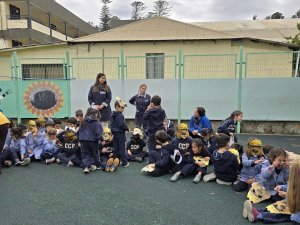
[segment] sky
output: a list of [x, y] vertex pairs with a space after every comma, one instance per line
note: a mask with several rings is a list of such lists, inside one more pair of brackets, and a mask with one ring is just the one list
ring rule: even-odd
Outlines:
[[[290, 18], [294, 14], [300, 9], [300, 0], [169, 0], [172, 9], [169, 18], [185, 22], [217, 21], [238, 20], [251, 20], [254, 15], [258, 15], [258, 19], [264, 19], [266, 16], [278, 11], [282, 13], [286, 18]], [[99, 24], [99, 18], [102, 5], [101, 0], [55, 0], [60, 4], [87, 22], [90, 21], [95, 24]], [[110, 11], [112, 15], [120, 17], [122, 19], [130, 19], [131, 15], [131, 7], [130, 5], [133, 0], [113, 0], [109, 5]], [[152, 11], [154, 0], [138, 0], [145, 3], [147, 7], [147, 11]]]

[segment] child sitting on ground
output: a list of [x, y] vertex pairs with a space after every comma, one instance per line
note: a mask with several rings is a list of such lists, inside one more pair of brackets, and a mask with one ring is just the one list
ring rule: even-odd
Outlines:
[[42, 152], [40, 156], [42, 161], [45, 161], [46, 164], [50, 164], [54, 162], [55, 162], [55, 157], [57, 152], [56, 139], [56, 129], [54, 128], [49, 128], [47, 131], [47, 135], [46, 139], [44, 139], [42, 148]]
[[77, 133], [77, 132], [79, 128], [78, 126], [77, 128], [77, 123], [78, 123], [75, 117], [71, 117], [67, 119], [67, 127], [66, 125], [65, 130], [72, 130]]
[[111, 129], [106, 127], [103, 132], [102, 139], [102, 140], [99, 146], [100, 155], [101, 167], [102, 170], [108, 172], [114, 172], [119, 164], [120, 162], [119, 158], [114, 156], [113, 140], [113, 136], [111, 130]]
[[216, 142], [217, 150], [214, 151], [212, 156], [212, 160], [214, 168], [214, 172], [210, 174], [204, 176], [203, 179], [206, 182], [217, 179], [216, 180], [217, 184], [231, 185], [237, 178], [237, 177], [239, 170], [239, 166], [237, 158], [235, 155], [228, 151], [229, 149], [229, 145], [230, 137], [225, 134], [220, 134], [216, 135]]
[[127, 143], [127, 148], [126, 146], [128, 159], [130, 161], [142, 162], [144, 158], [148, 156], [148, 154], [144, 149], [144, 148], [146, 145], [143, 139], [143, 135], [142, 131], [138, 128], [134, 128], [133, 134], [131, 138]]
[[242, 168], [239, 181], [233, 185], [233, 189], [238, 192], [246, 191], [250, 185], [254, 182], [257, 175], [259, 175], [262, 167], [262, 163], [263, 163], [265, 159], [262, 148], [262, 144], [261, 140], [254, 138], [250, 138], [248, 141], [247, 149], [245, 153], [243, 154], [242, 159], [243, 168]]
[[57, 135], [64, 131], [62, 128], [62, 123], [60, 119], [53, 119], [54, 125], [55, 130], [56, 128], [57, 134]]
[[290, 175], [288, 183], [288, 187], [285, 185], [280, 185], [275, 187], [275, 191], [281, 196], [288, 201], [281, 201], [277, 202], [266, 208], [255, 208], [250, 200], [245, 201], [244, 206], [243, 213], [243, 217], [248, 219], [251, 222], [255, 222], [261, 219], [265, 223], [280, 223], [292, 221], [294, 225], [300, 225], [300, 160], [296, 160], [292, 166]]
[[174, 182], [175, 181], [181, 176], [185, 177], [192, 174], [196, 174], [195, 178], [193, 180], [194, 183], [199, 183], [201, 179], [202, 175], [205, 175], [207, 171], [207, 167], [209, 163], [210, 158], [210, 154], [206, 149], [201, 139], [197, 138], [192, 140], [192, 152], [189, 156], [187, 161], [183, 166], [181, 170], [177, 172], [172, 176], [170, 180]]
[[155, 136], [156, 142], [162, 147], [160, 148], [156, 148], [156, 150], [150, 152], [149, 155], [149, 163], [148, 167], [152, 168], [152, 170], [149, 174], [155, 177], [156, 177], [168, 174], [171, 168], [170, 157], [170, 153], [172, 150], [172, 146], [168, 141], [168, 137], [167, 133], [163, 130], [161, 130], [156, 132]]
[[216, 145], [215, 138], [211, 129], [207, 128], [203, 128], [200, 133], [199, 137], [202, 141], [206, 148], [209, 152], [211, 155], [216, 149]]

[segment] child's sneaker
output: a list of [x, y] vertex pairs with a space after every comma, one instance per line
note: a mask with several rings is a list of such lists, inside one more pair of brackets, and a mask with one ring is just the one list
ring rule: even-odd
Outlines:
[[180, 175], [179, 176], [176, 172], [170, 179], [170, 181], [174, 182], [178, 180]]
[[57, 158], [56, 161], [59, 165], [60, 163], [61, 162], [59, 158]]
[[117, 166], [119, 165], [119, 161], [121, 161], [117, 158], [116, 157], [113, 161], [113, 163], [110, 168], [110, 172], [114, 172], [115, 171]]
[[16, 159], [15, 166], [19, 166], [21, 163], [18, 159], [17, 161]]
[[129, 166], [130, 164], [128, 161], [127, 164], [121, 166], [125, 168]]
[[67, 165], [67, 166], [72, 167], [74, 166], [74, 163], [71, 161], [69, 161]]
[[216, 178], [216, 182], [221, 185], [229, 185], [227, 186], [232, 185], [232, 182], [227, 182], [217, 179]]
[[87, 174], [91, 172], [90, 171], [88, 167], [86, 167], [85, 169], [84, 167], [83, 173]]
[[199, 183], [201, 179], [201, 174], [197, 174], [193, 180], [194, 183]]
[[21, 162], [20, 163], [21, 166], [25, 166], [29, 164], [31, 162], [30, 158], [26, 158]]
[[250, 200], [246, 200], [244, 203], [243, 213], [243, 217], [246, 218], [251, 222], [255, 222], [257, 219], [257, 217], [259, 213], [255, 207], [253, 207], [253, 205], [251, 201]]
[[46, 159], [45, 163], [48, 164], [50, 164], [54, 162], [55, 160], [55, 158], [53, 157], [50, 159]]
[[96, 170], [98, 168], [94, 165], [91, 165], [90, 170], [91, 172], [92, 170], [92, 172]]
[[109, 158], [107, 162], [106, 163], [105, 171], [108, 172], [110, 172], [110, 167], [112, 166], [114, 159], [113, 158]]
[[212, 181], [216, 179], [216, 177], [215, 173], [211, 173], [207, 175], [206, 174], [203, 178], [203, 181], [207, 182]]

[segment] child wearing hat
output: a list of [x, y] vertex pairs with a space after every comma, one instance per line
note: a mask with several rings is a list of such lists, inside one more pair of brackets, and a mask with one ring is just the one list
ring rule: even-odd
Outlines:
[[142, 162], [144, 158], [148, 156], [148, 154], [144, 149], [144, 148], [146, 145], [143, 139], [143, 135], [142, 131], [138, 128], [134, 128], [133, 134], [129, 141], [127, 143], [127, 148], [126, 146], [128, 159], [130, 161]]
[[129, 164], [125, 150], [125, 146], [126, 140], [125, 132], [129, 130], [125, 122], [125, 119], [122, 113], [127, 105], [118, 97], [116, 97], [115, 106], [115, 111], [113, 111], [110, 122], [111, 130], [113, 135], [113, 139], [114, 155], [122, 160], [122, 164], [120, 164], [124, 167], [128, 167], [130, 165]]

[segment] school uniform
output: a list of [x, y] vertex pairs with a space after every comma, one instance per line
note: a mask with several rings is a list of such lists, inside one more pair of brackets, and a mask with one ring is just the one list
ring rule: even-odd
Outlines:
[[246, 182], [247, 180], [252, 179], [258, 178], [257, 176], [260, 174], [262, 166], [262, 163], [256, 164], [255, 165], [255, 161], [259, 160], [261, 156], [259, 157], [252, 157], [254, 156], [248, 157], [246, 153], [245, 152], [242, 156], [242, 161], [243, 167], [240, 174], [240, 179], [237, 183], [233, 185], [233, 189], [238, 192], [241, 192], [247, 190], [249, 185]]
[[[105, 142], [104, 144], [100, 143], [99, 146], [100, 156], [101, 168], [104, 169], [105, 169], [107, 162], [110, 157], [111, 153], [112, 154], [112, 158], [114, 158], [113, 152], [114, 153], [113, 141], [109, 141], [111, 142]], [[107, 152], [102, 152], [102, 150], [103, 148], [107, 148]]]
[[25, 139], [26, 140], [27, 148], [33, 152], [29, 154], [29, 157], [34, 159], [39, 160], [41, 159], [40, 155], [41, 155], [43, 148], [43, 143], [46, 138], [46, 134], [40, 130], [39, 130], [35, 137], [30, 131], [27, 135]]
[[99, 156], [98, 153], [99, 143], [99, 139], [101, 138], [103, 131], [102, 127], [97, 118], [90, 116], [89, 116], [84, 120], [84, 125], [80, 126], [80, 127], [77, 134], [78, 134], [78, 138], [80, 143], [82, 161], [84, 168], [90, 168], [92, 164], [98, 167], [100, 166]]
[[139, 128], [143, 126], [143, 127], [145, 131], [146, 125], [144, 122], [144, 120], [143, 116], [147, 108], [150, 104], [151, 96], [147, 94], [143, 95], [139, 94], [135, 95], [129, 100], [129, 103], [135, 106], [136, 106], [135, 122], [136, 126], [137, 127]]
[[10, 160], [14, 163], [15, 163], [21, 160], [21, 155], [23, 155], [23, 159], [22, 160], [29, 157], [26, 146], [25, 138], [19, 138], [16, 140], [12, 138], [10, 141], [9, 145], [5, 146], [2, 152], [1, 157], [1, 163], [2, 165], [5, 160]]
[[110, 103], [112, 98], [112, 94], [110, 88], [107, 92], [102, 88], [104, 87], [100, 86], [99, 91], [100, 92], [95, 92], [93, 91], [94, 87], [92, 86], [89, 91], [88, 98], [89, 103], [92, 108], [94, 104], [95, 105], [104, 105], [104, 108], [100, 110], [101, 118], [100, 120], [103, 121], [109, 121], [111, 116], [111, 110]]
[[198, 174], [200, 171], [204, 176], [207, 172], [207, 166], [203, 167], [200, 167], [197, 165], [195, 163], [198, 157], [202, 157], [203, 158], [207, 157], [211, 157], [211, 155], [204, 147], [199, 153], [195, 154], [192, 152], [189, 156], [185, 164], [180, 171], [183, 176], [189, 176], [187, 175]]
[[199, 136], [199, 137], [202, 141], [204, 145], [210, 154], [214, 154], [213, 153], [216, 149], [217, 151], [216, 147], [216, 143], [215, 138], [214, 136], [210, 136], [209, 140], [204, 139], [202, 136]]
[[142, 158], [143, 159], [148, 156], [148, 154], [144, 149], [145, 145], [146, 147], [146, 142], [145, 144], [144, 140], [138, 139], [140, 140], [136, 140], [133, 138], [131, 138], [127, 143], [126, 149], [131, 151], [132, 155], [127, 155], [129, 161], [136, 161], [136, 157]]
[[114, 155], [119, 158], [120, 158], [122, 162], [122, 166], [126, 166], [128, 164], [127, 155], [125, 151], [126, 138], [125, 133], [125, 132], [129, 130], [126, 124], [125, 123], [125, 119], [122, 113], [123, 112], [119, 112], [115, 111], [112, 113], [111, 122], [110, 120], [111, 130], [113, 135], [113, 139]]
[[175, 137], [172, 141], [172, 149], [173, 151], [169, 153], [172, 155], [174, 154], [174, 150], [179, 150], [180, 154], [182, 157], [182, 161], [178, 164], [173, 162], [172, 165], [174, 173], [175, 172], [176, 172], [182, 169], [182, 168], [187, 162], [189, 157], [192, 153], [192, 139], [191, 137], [183, 138], [179, 138]]
[[223, 152], [225, 153], [220, 153], [216, 150], [215, 150], [212, 155], [212, 160], [214, 168], [214, 172], [216, 176], [216, 178], [222, 181], [229, 182], [234, 182], [237, 178], [237, 177], [239, 170], [239, 166], [237, 158], [235, 155], [228, 151]]
[[60, 160], [60, 164], [63, 165], [69, 165], [67, 164], [71, 161], [75, 166], [82, 167], [81, 153], [78, 140], [77, 139], [71, 142], [68, 142], [64, 140], [63, 136], [65, 132], [66, 131], [64, 131], [57, 135], [57, 139], [60, 141], [62, 146], [59, 148], [58, 149], [56, 158]]
[[230, 118], [226, 120], [222, 123], [221, 123], [217, 129], [218, 134], [219, 133], [223, 133], [229, 136], [230, 136], [230, 133], [235, 133], [236, 131], [237, 122], [236, 122], [231, 118]]
[[166, 116], [165, 112], [160, 106], [159, 108], [155, 108], [148, 110], [144, 113], [144, 119], [147, 123], [148, 137], [149, 135], [148, 142], [148, 146], [149, 152], [155, 150], [156, 146], [156, 144], [155, 133], [160, 130], [164, 130], [164, 128], [163, 123]]
[[42, 152], [40, 156], [41, 158], [41, 160], [45, 161], [46, 159], [50, 159], [56, 156], [57, 149], [56, 145], [55, 140], [48, 140], [47, 138], [45, 139], [44, 140], [42, 146]]
[[199, 118], [198, 122], [195, 122], [194, 117], [193, 115], [190, 119], [189, 126], [189, 132], [191, 137], [194, 138], [199, 138], [199, 136], [200, 135], [195, 135], [194, 135], [191, 133], [195, 130], [199, 131], [198, 132], [198, 134], [202, 131], [203, 128], [207, 128], [211, 130], [212, 130], [212, 128], [210, 120], [205, 115]]
[[168, 174], [171, 169], [170, 154], [171, 151], [172, 153], [172, 145], [170, 144], [163, 146], [159, 149], [154, 150], [149, 153], [149, 164], [155, 164], [155, 169], [154, 171], [149, 173], [151, 175], [156, 177]]
[[261, 173], [257, 176], [259, 176], [259, 182], [265, 190], [269, 192], [272, 196], [271, 198], [275, 201], [277, 201], [282, 200], [282, 199], [274, 189], [277, 185], [286, 185], [288, 181], [289, 175], [289, 169], [285, 167], [284, 167], [280, 169], [273, 168], [269, 160], [266, 159], [262, 164]]
[[166, 132], [170, 137], [172, 140], [175, 136], [175, 125], [173, 121], [169, 120], [167, 120]]

